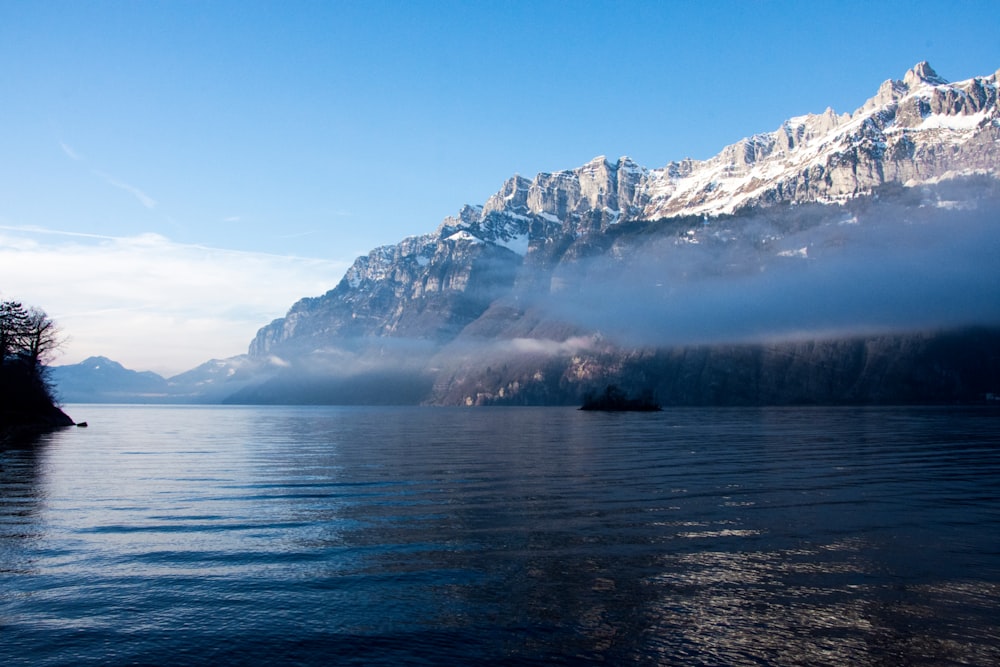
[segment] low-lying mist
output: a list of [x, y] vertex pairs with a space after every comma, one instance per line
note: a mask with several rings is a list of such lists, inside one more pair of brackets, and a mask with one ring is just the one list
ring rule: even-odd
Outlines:
[[933, 207], [902, 209], [887, 204], [856, 213], [844, 212], [815, 226], [778, 236], [786, 222], [778, 215], [714, 222], [676, 237], [630, 248], [622, 258], [599, 257], [564, 267], [557, 278], [562, 287], [536, 304], [558, 317], [622, 343], [654, 346], [820, 339], [885, 332], [940, 330], [976, 324], [1000, 324], [1000, 206], [994, 205], [968, 210]]

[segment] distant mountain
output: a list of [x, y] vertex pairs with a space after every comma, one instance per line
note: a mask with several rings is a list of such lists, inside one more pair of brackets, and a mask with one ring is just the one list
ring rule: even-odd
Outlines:
[[139, 372], [127, 369], [117, 362], [101, 356], [94, 356], [76, 364], [50, 367], [50, 378], [61, 401], [69, 403], [114, 403], [159, 402], [168, 397], [169, 389], [166, 379], [152, 372]]
[[[237, 395], [238, 400], [341, 402], [352, 386], [381, 382], [389, 395], [435, 403], [572, 402], [611, 379], [624, 388], [666, 390], [662, 374], [679, 372], [668, 364], [646, 373], [628, 360], [660, 358], [671, 350], [715, 350], [710, 356], [721, 367], [738, 361], [718, 352], [727, 345], [792, 345], [786, 352], [803, 355], [802, 341], [855, 341], [823, 352], [829, 367], [834, 349], [856, 357], [858, 349], [912, 349], [913, 339], [973, 325], [1000, 325], [996, 213], [1000, 208], [1000, 117], [997, 106], [998, 73], [950, 84], [922, 62], [900, 79], [886, 81], [872, 98], [851, 114], [824, 113], [791, 118], [774, 131], [745, 138], [706, 161], [684, 160], [649, 170], [624, 157], [612, 162], [602, 156], [574, 170], [512, 178], [481, 206], [467, 206], [432, 233], [408, 238], [359, 258], [332, 291], [296, 302], [285, 316], [262, 328], [249, 346], [251, 360], [279, 360], [287, 369]], [[817, 393], [825, 402], [893, 400], [861, 376], [851, 391]], [[744, 397], [737, 402], [801, 401], [799, 393], [780, 391]], [[930, 391], [906, 400], [954, 400]], [[562, 378], [560, 388], [548, 386], [552, 377]]]
[[217, 403], [250, 385], [267, 379], [275, 367], [267, 362], [254, 360], [244, 355], [223, 360], [211, 360], [193, 369], [169, 378], [147, 371], [141, 372], [125, 368], [119, 363], [102, 356], [91, 357], [77, 364], [51, 367], [48, 372], [61, 401], [69, 403]]

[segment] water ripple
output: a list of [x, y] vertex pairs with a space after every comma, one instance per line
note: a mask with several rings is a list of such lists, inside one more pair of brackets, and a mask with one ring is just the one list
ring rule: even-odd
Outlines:
[[679, 410], [653, 415], [605, 415], [562, 409], [179, 408], [79, 406], [92, 428], [54, 433], [32, 447], [0, 451], [0, 662], [5, 665], [118, 664], [502, 664], [879, 665], [1000, 664], [1000, 492], [1000, 415], [996, 410], [882, 409]]

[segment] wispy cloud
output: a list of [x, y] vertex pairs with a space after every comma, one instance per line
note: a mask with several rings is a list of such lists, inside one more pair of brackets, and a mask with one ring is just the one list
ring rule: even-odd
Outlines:
[[74, 149], [64, 142], [59, 142], [59, 145], [62, 151], [70, 158], [75, 161], [83, 161], [83, 156], [76, 152]]
[[223, 222], [232, 223], [241, 221], [241, 216], [235, 215], [231, 216], [230, 216], [223, 218]]
[[134, 196], [142, 205], [148, 209], [154, 209], [157, 205], [157, 201], [138, 188], [118, 179], [111, 175], [96, 169], [92, 172], [111, 186], [124, 190]]
[[[96, 168], [90, 168], [92, 173], [109, 185], [127, 192], [137, 199], [145, 208], [150, 209], [156, 208], [158, 202], [141, 189], [122, 180], [106, 172]], [[60, 141], [59, 146], [65, 155], [74, 161], [86, 163], [88, 162], [84, 157], [72, 147], [64, 141]]]
[[337, 283], [347, 268], [346, 263], [181, 244], [154, 233], [122, 238], [41, 229], [0, 227], [0, 296], [18, 299], [47, 310], [71, 339], [58, 363], [73, 363], [92, 355], [106, 355], [136, 369], [148, 369], [170, 374], [186, 370], [206, 360], [243, 353], [258, 328], [284, 313], [299, 298], [323, 293]]

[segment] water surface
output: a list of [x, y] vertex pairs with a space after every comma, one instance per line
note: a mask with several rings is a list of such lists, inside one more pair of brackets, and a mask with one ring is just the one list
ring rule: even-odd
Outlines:
[[60, 431], [29, 447], [0, 450], [0, 664], [474, 664], [903, 665], [987, 665], [1000, 663], [1000, 411], [985, 409], [686, 409], [654, 414], [603, 414], [564, 409], [130, 407], [86, 405], [67, 410], [91, 427]]

